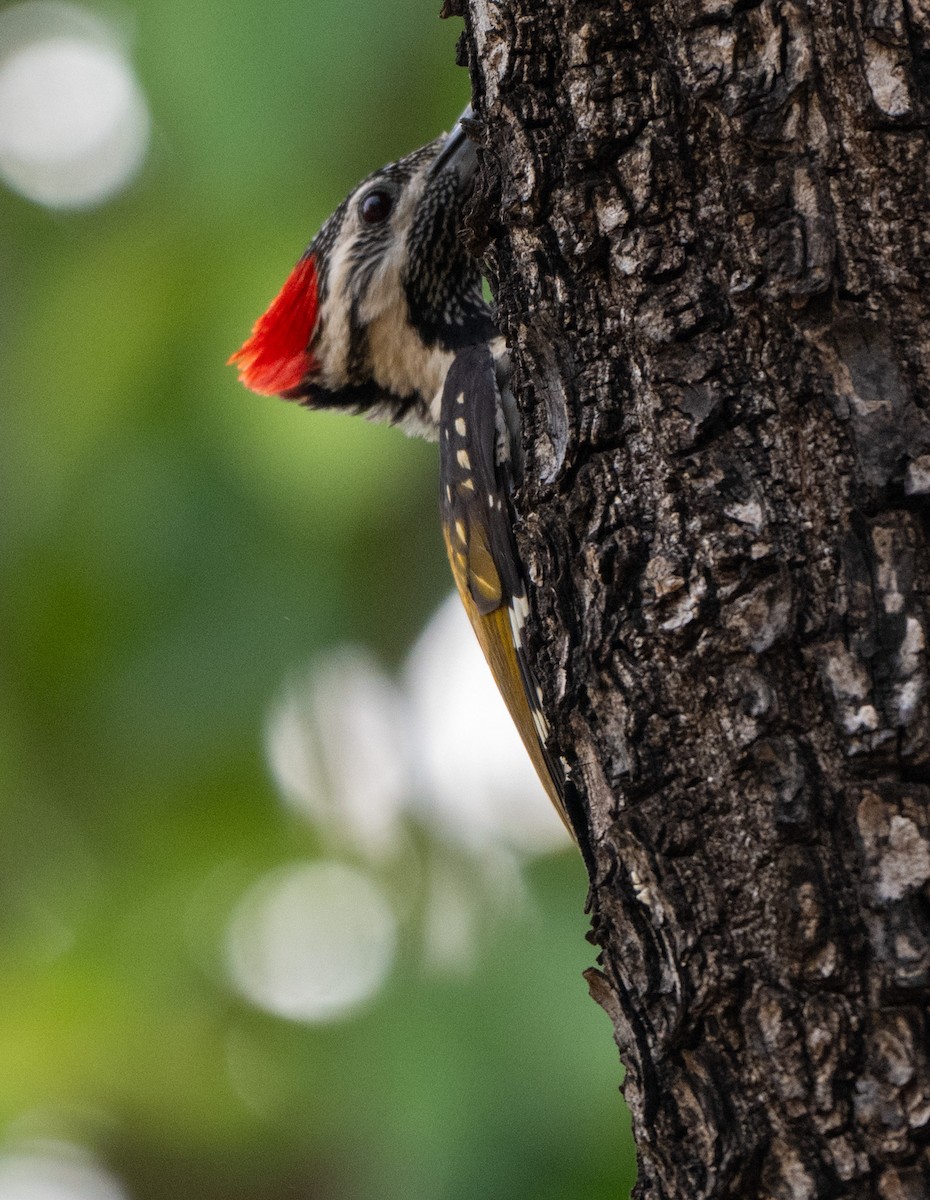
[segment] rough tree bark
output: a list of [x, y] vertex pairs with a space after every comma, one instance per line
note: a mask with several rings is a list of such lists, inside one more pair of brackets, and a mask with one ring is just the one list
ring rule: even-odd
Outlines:
[[930, 903], [930, 696], [926, 647], [930, 585], [930, 215], [930, 1], [898, 0], [458, 0], [486, 150], [476, 221], [515, 365], [529, 456], [518, 537], [533, 581], [532, 643], [557, 741], [585, 788], [598, 843], [592, 938], [602, 950], [591, 988], [614, 1022], [640, 1154], [642, 1199], [872, 1197], [907, 1200], [930, 1196]]

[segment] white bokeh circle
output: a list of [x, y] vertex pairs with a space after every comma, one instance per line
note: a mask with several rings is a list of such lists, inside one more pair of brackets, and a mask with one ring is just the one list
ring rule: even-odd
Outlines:
[[568, 835], [549, 801], [496, 686], [457, 595], [453, 595], [437, 610], [410, 653], [404, 680], [412, 712], [412, 738], [421, 775], [418, 791], [425, 815], [444, 830], [470, 844], [499, 844], [523, 854], [539, 854], [567, 848]]
[[268, 763], [283, 798], [291, 808], [314, 821], [325, 834], [376, 861], [396, 851], [402, 835], [401, 814], [409, 797], [410, 775], [403, 699], [396, 685], [386, 676], [372, 656], [361, 648], [346, 645], [330, 651], [315, 661], [305, 676], [294, 681], [272, 712], [266, 728], [265, 746]]
[[368, 874], [338, 861], [297, 863], [272, 871], [246, 892], [233, 914], [228, 933], [228, 961], [231, 978], [238, 991], [254, 1005], [282, 1017], [309, 1022], [324, 1022], [348, 1015], [380, 991], [393, 965], [397, 938], [395, 916], [387, 896]]
[[124, 188], [134, 177], [144, 159], [149, 144], [150, 120], [146, 101], [127, 56], [105, 24], [77, 6], [32, 0], [0, 12], [0, 179], [32, 201], [55, 208], [86, 207], [102, 203]]
[[78, 1147], [56, 1142], [38, 1142], [31, 1145], [0, 1152], [0, 1200], [128, 1200], [128, 1193], [120, 1181]]

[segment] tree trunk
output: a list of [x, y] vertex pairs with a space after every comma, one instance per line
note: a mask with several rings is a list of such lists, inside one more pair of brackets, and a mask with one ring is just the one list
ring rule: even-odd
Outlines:
[[642, 1199], [862, 1197], [907, 1200], [930, 1196], [930, 902], [930, 695], [926, 646], [930, 589], [930, 279], [930, 153], [930, 0], [479, 0], [465, 0], [466, 44], [486, 147], [475, 228], [487, 255], [525, 422], [528, 473], [519, 497], [519, 542], [532, 584], [531, 645], [557, 744], [585, 792], [597, 845], [592, 934], [604, 972], [591, 972], [592, 992], [613, 1018], [640, 1155]]

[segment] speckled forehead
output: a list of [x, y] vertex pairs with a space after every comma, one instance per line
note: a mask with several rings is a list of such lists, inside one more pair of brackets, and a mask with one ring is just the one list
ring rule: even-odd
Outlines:
[[439, 151], [444, 141], [444, 137], [439, 137], [432, 142], [419, 148], [410, 154], [386, 166], [379, 171], [373, 173], [364, 183], [368, 183], [375, 179], [388, 179], [404, 183], [432, 161]]
[[441, 138], [397, 161], [386, 165], [365, 178], [353, 191], [345, 203], [347, 207], [357, 200], [371, 187], [380, 184], [393, 185], [399, 192], [403, 192], [413, 179], [425, 171], [438, 152], [442, 143]]

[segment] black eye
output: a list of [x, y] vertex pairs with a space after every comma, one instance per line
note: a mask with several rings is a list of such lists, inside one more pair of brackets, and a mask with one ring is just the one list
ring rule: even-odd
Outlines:
[[388, 191], [377, 189], [369, 192], [362, 198], [359, 208], [361, 217], [366, 223], [375, 224], [383, 222], [390, 215], [393, 205], [393, 197]]

